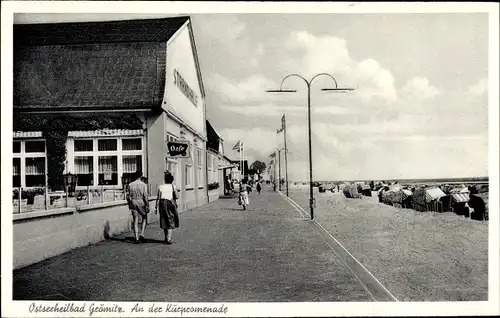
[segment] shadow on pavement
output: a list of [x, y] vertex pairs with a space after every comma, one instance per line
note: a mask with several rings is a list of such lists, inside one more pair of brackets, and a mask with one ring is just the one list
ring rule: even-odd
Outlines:
[[[121, 241], [121, 242], [130, 244], [134, 244], [135, 238], [130, 236], [131, 237], [120, 238], [116, 237], [112, 237], [108, 240], [115, 241]], [[146, 238], [144, 242], [142, 242], [142, 244], [147, 243], [159, 243], [163, 244], [165, 242], [162, 240], [150, 239]]]

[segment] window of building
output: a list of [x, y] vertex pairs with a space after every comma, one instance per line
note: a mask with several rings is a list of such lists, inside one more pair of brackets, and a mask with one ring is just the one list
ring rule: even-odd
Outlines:
[[13, 158], [13, 187], [21, 187], [21, 159], [19, 158]]
[[212, 171], [213, 163], [213, 155], [209, 153], [207, 156], [208, 157], [207, 164], [207, 169], [210, 171]]
[[133, 180], [137, 171], [142, 171], [142, 156], [140, 155], [123, 155], [122, 159], [122, 163], [123, 177], [127, 179], [128, 180]]
[[170, 172], [173, 175], [174, 179], [174, 184], [177, 180], [177, 162], [173, 160], [169, 159], [166, 159], [166, 170]]
[[75, 163], [74, 165], [75, 169], [75, 173], [77, 176], [77, 186], [92, 186], [94, 182], [93, 179], [94, 171], [93, 156], [75, 156]]
[[120, 137], [122, 138], [85, 139], [78, 139], [74, 140], [74, 169], [75, 173], [78, 177], [77, 182], [77, 186], [113, 185], [111, 186], [121, 185], [123, 176], [123, 182], [127, 183], [132, 181], [136, 172], [143, 171], [143, 142], [142, 137]]
[[217, 166], [217, 158], [216, 156], [212, 156], [212, 167], [213, 165], [212, 174], [212, 182], [217, 182], [218, 180], [217, 175], [218, 171]]
[[196, 150], [197, 156], [196, 154], [197, 170], [197, 176], [198, 186], [203, 186], [204, 184], [203, 179], [204, 181], [203, 174], [203, 155], [202, 149], [198, 148]]
[[170, 142], [178, 140], [179, 139], [175, 136], [171, 134], [167, 134], [167, 142]]
[[191, 158], [193, 158], [193, 148], [190, 148], [190, 157], [189, 159], [185, 159], [184, 179], [186, 187], [189, 188], [193, 188], [194, 186], [194, 176], [193, 171], [194, 167], [193, 166], [195, 163]]
[[21, 153], [21, 141], [13, 141], [13, 153]]
[[99, 139], [98, 142], [98, 151], [117, 151], [117, 139]]
[[33, 158], [25, 158], [25, 168], [26, 174], [25, 173], [26, 180], [25, 178], [26, 187], [41, 187], [45, 186], [45, 158], [41, 157], [37, 157]]
[[99, 156], [98, 161], [98, 185], [118, 185], [118, 163], [117, 156]]
[[46, 184], [46, 157], [45, 140], [27, 140], [23, 141], [17, 140], [13, 142], [13, 187], [44, 187]]
[[184, 179], [186, 187], [190, 188], [191, 186], [192, 188], [192, 168], [193, 170], [192, 164], [188, 163], [186, 163], [185, 166], [185, 175], [184, 173], [185, 181]]
[[93, 140], [74, 140], [74, 151], [77, 152], [86, 152], [93, 151]]
[[142, 150], [142, 139], [140, 138], [132, 138], [128, 139], [122, 139], [122, 149], [123, 151], [127, 151]]
[[25, 141], [25, 153], [45, 153], [45, 141], [41, 140], [36, 140], [38, 141]]

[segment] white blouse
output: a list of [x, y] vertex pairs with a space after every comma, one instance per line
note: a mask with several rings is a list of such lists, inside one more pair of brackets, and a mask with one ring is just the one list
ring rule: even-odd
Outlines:
[[177, 191], [177, 190], [174, 184], [163, 184], [158, 187], [158, 199], [163, 199], [172, 200], [173, 198], [173, 191]]

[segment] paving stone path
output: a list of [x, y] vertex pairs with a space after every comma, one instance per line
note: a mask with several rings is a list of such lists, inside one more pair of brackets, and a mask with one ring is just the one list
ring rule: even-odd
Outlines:
[[260, 195], [254, 192], [250, 196], [250, 207], [244, 212], [237, 204], [236, 199], [221, 199], [180, 214], [181, 227], [174, 231], [174, 245], [163, 245], [163, 232], [157, 223], [149, 226], [146, 235], [148, 242], [138, 245], [132, 244], [132, 233], [128, 232], [95, 245], [83, 247], [15, 271], [13, 275], [13, 300], [58, 300], [113, 301], [198, 302], [239, 302], [372, 301], [370, 294], [316, 232], [308, 219], [303, 217], [284, 199], [276, 192], [270, 192], [264, 189]]

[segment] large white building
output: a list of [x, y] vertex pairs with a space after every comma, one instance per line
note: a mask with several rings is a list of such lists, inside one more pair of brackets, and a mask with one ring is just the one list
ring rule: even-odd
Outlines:
[[[163, 183], [166, 169], [173, 174], [179, 191], [179, 206], [181, 211], [205, 204], [209, 201], [209, 190], [207, 185], [221, 179], [213, 154], [207, 153], [206, 112], [205, 94], [190, 17], [176, 17], [160, 19], [96, 22], [14, 25], [14, 120], [13, 165], [14, 246], [15, 266], [26, 265], [82, 245], [103, 239], [103, 227], [111, 234], [129, 229], [130, 217], [123, 193], [124, 186], [137, 171], [142, 171], [149, 185], [152, 204], [158, 185]], [[190, 144], [190, 158], [174, 158], [169, 155], [167, 141], [184, 140]], [[67, 172], [77, 176], [75, 191], [66, 191], [64, 180]]]

